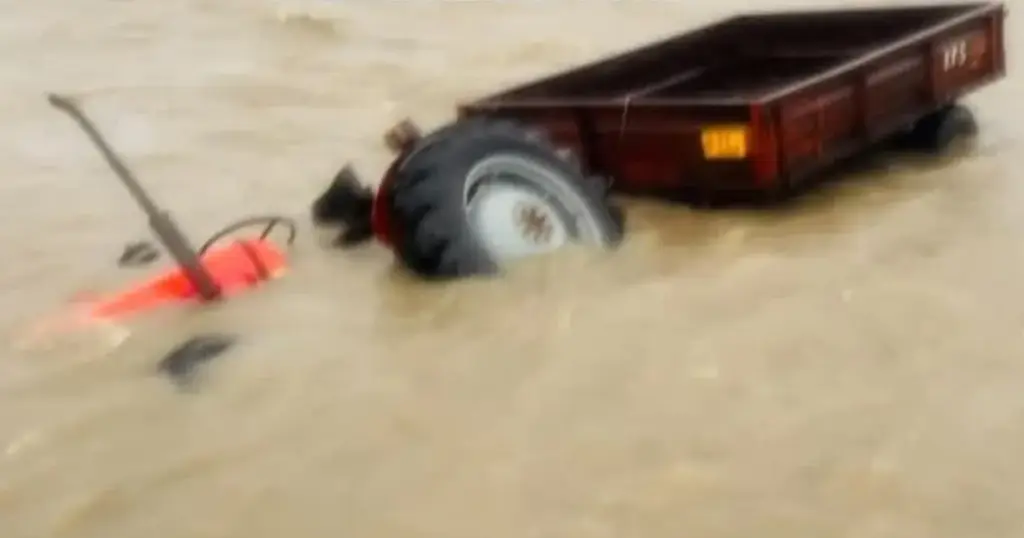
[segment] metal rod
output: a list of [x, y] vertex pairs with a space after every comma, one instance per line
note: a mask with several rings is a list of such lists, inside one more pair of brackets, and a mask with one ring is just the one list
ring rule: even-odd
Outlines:
[[131, 172], [108, 144], [100, 133], [73, 101], [66, 97], [50, 94], [47, 99], [52, 106], [69, 114], [83, 130], [102, 154], [109, 165], [147, 216], [152, 230], [187, 276], [203, 300], [208, 301], [220, 298], [221, 290], [207, 270], [203, 267], [195, 250], [181, 231], [172, 220], [168, 212], [159, 208], [149, 196]]

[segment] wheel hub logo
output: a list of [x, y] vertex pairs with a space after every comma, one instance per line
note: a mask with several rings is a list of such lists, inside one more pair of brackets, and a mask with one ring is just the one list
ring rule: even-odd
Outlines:
[[553, 228], [548, 216], [537, 207], [533, 205], [521, 203], [516, 206], [515, 211], [515, 219], [523, 236], [536, 244], [540, 244], [549, 242], [553, 234]]

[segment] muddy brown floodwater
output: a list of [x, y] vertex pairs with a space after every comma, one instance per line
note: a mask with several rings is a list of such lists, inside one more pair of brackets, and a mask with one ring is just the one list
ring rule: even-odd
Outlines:
[[[200, 311], [170, 310], [132, 324], [127, 341], [113, 350], [96, 341], [25, 350], [13, 346], [25, 324], [82, 292], [106, 289], [146, 273], [115, 268], [122, 244], [146, 235], [145, 221], [74, 125], [44, 102], [48, 90], [74, 94], [196, 239], [244, 213], [281, 212], [306, 220], [307, 205], [346, 159], [374, 180], [388, 158], [378, 134], [405, 114], [430, 127], [448, 118], [454, 102], [742, 9], [744, 2], [290, 2], [286, 0], [0, 0], [0, 193], [0, 320], [9, 342], [0, 358], [0, 534], [3, 538], [284, 537], [588, 538], [593, 537], [923, 538], [1024, 537], [1024, 191], [1019, 33], [1010, 5], [1010, 78], [970, 99], [984, 129], [974, 150], [941, 160], [886, 157], [782, 211], [697, 211], [651, 202], [627, 202], [631, 235], [616, 254], [570, 253], [521, 267], [505, 278], [432, 287], [399, 276], [382, 247], [335, 253], [305, 225], [289, 278], [216, 308]], [[243, 344], [204, 371], [200, 390], [184, 395], [154, 372], [162, 353], [198, 330], [242, 333]]]

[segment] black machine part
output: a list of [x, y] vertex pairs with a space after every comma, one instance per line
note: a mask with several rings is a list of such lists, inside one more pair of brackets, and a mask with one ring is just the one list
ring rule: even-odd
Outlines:
[[198, 368], [211, 361], [226, 351], [236, 343], [237, 339], [234, 335], [214, 333], [196, 336], [184, 341], [169, 352], [158, 364], [158, 371], [169, 377], [178, 387], [184, 389], [192, 388]]

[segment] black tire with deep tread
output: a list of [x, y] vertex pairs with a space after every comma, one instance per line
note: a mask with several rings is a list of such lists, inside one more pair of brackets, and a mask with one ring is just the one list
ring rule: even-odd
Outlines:
[[499, 272], [500, 268], [478, 240], [467, 219], [464, 198], [466, 175], [476, 163], [495, 153], [518, 153], [560, 173], [587, 203], [601, 222], [604, 241], [608, 247], [618, 244], [623, 236], [622, 211], [609, 205], [603, 182], [584, 177], [579, 168], [558, 155], [557, 149], [544, 138], [509, 121], [472, 118], [459, 121], [439, 129], [421, 140], [396, 168], [387, 193], [390, 200], [392, 222], [395, 229], [394, 249], [401, 261], [417, 275], [432, 278], [453, 278]]

